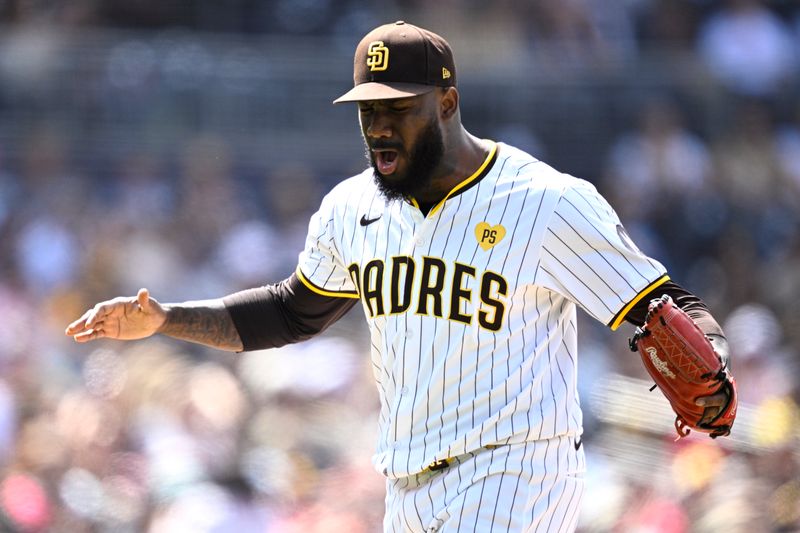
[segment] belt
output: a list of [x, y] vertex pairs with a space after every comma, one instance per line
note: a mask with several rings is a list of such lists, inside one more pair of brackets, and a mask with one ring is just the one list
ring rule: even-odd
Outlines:
[[428, 464], [427, 470], [433, 471], [437, 471], [445, 469], [450, 466], [450, 459], [442, 459], [432, 462], [429, 466]]
[[438, 471], [443, 470], [450, 467], [454, 462], [456, 460], [468, 455], [474, 455], [479, 452], [483, 450], [492, 450], [498, 447], [498, 445], [486, 445], [481, 448], [455, 457], [437, 460], [431, 463], [427, 466], [425, 470], [434, 472]]

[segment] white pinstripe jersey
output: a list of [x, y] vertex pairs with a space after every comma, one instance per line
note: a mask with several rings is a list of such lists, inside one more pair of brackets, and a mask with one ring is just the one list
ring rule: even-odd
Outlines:
[[373, 464], [388, 477], [400, 477], [419, 472], [435, 460], [456, 456], [488, 444], [513, 443], [582, 433], [582, 417], [576, 386], [577, 358], [576, 303], [597, 320], [616, 328], [636, 301], [668, 278], [662, 265], [639, 252], [627, 237], [614, 211], [590, 183], [564, 174], [510, 145], [498, 143], [480, 169], [425, 215], [412, 202], [386, 200], [375, 187], [372, 168], [337, 185], [324, 199], [319, 210], [312, 218], [305, 250], [300, 255], [298, 274], [305, 284], [320, 294], [361, 299], [370, 331], [373, 372], [380, 396], [379, 438]]

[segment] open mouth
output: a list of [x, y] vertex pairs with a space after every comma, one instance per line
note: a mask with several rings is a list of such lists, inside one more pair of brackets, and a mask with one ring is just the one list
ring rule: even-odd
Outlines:
[[380, 150], [373, 150], [374, 158], [378, 171], [383, 175], [388, 175], [393, 173], [396, 171], [398, 163], [398, 152], [394, 150], [382, 149]]

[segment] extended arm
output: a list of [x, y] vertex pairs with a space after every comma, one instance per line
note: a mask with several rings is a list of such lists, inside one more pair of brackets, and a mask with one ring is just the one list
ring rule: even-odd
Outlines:
[[223, 298], [162, 305], [150, 296], [146, 289], [141, 289], [136, 297], [121, 297], [97, 304], [80, 318], [67, 327], [66, 332], [78, 342], [86, 342], [101, 338], [125, 340], [143, 339], [157, 333], [223, 350], [238, 351], [280, 346], [309, 338], [323, 330], [346, 313], [358, 300], [318, 295], [307, 288], [294, 275], [277, 284], [236, 293]]
[[221, 299], [186, 302], [178, 304], [161, 304], [150, 296], [148, 289], [140, 289], [135, 297], [120, 297], [99, 303], [87, 311], [82, 316], [67, 327], [65, 333], [81, 343], [103, 338], [122, 340], [133, 340], [146, 338], [158, 333], [220, 349], [234, 351], [242, 349], [242, 343], [231, 318]]

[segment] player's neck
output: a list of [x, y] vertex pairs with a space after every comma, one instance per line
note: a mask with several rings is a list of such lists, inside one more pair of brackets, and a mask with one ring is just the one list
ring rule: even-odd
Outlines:
[[415, 198], [420, 205], [435, 205], [443, 199], [460, 183], [474, 175], [489, 155], [491, 147], [488, 142], [477, 138], [462, 128], [452, 146], [448, 146], [443, 159], [428, 188], [415, 194]]

